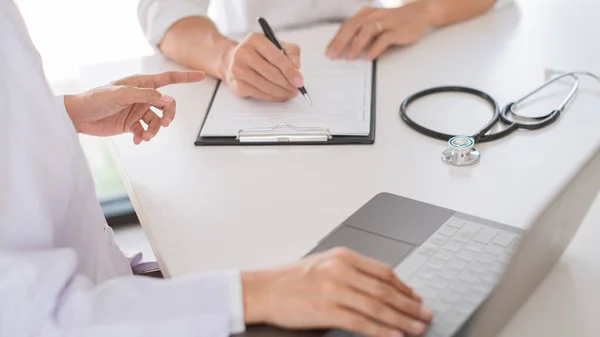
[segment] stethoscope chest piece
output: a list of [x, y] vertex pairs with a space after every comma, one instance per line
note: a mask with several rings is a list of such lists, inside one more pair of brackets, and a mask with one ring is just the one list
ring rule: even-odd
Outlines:
[[442, 152], [442, 160], [449, 165], [458, 166], [469, 166], [478, 163], [480, 159], [480, 152], [474, 148], [475, 142], [474, 137], [464, 136], [455, 136], [448, 140], [449, 147]]

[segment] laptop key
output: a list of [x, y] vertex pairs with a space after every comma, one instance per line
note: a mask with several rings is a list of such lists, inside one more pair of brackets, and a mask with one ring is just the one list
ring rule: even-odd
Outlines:
[[494, 244], [490, 244], [486, 246], [485, 251], [496, 256], [501, 254], [504, 253], [505, 249], [502, 247], [498, 246]]
[[434, 255], [441, 247], [442, 246], [438, 245], [428, 242], [424, 242], [418, 249], [418, 253], [430, 257]]
[[495, 237], [498, 232], [498, 231], [492, 228], [484, 227], [477, 234], [473, 239], [473, 240], [483, 244], [487, 244], [491, 242], [491, 240]]
[[444, 300], [450, 303], [454, 303], [458, 301], [459, 300], [461, 296], [460, 293], [457, 292], [451, 289], [449, 289], [445, 291], [440, 295], [440, 299]]
[[444, 246], [444, 248], [454, 252], [458, 252], [462, 249], [462, 245], [456, 241], [452, 240], [450, 241], [448, 241]]
[[507, 253], [508, 253], [512, 255], [515, 253], [517, 248], [518, 248], [519, 242], [518, 238], [514, 240], [513, 241], [506, 249]]
[[417, 292], [423, 299], [432, 299], [436, 298], [440, 291], [431, 287], [426, 287]]
[[461, 299], [457, 304], [456, 309], [460, 312], [464, 314], [469, 315], [472, 313], [475, 308], [475, 303], [474, 303], [470, 301], [464, 301]]
[[438, 271], [426, 265], [419, 269], [418, 274], [421, 277], [425, 279], [431, 279], [437, 272]]
[[459, 275], [460, 271], [447, 267], [436, 274], [438, 275], [438, 276], [447, 280], [452, 280], [456, 278]]
[[483, 250], [485, 247], [485, 245], [472, 241], [465, 245], [465, 249], [475, 252], [479, 252]]
[[429, 257], [418, 253], [413, 253], [415, 254], [411, 254], [403, 260], [394, 268], [394, 272], [397, 277], [401, 280], [406, 280], [410, 278], [420, 267], [426, 263]]
[[505, 265], [497, 261], [490, 266], [490, 270], [496, 273], [501, 274], [503, 273], [505, 269]]
[[445, 289], [449, 285], [449, 281], [445, 279], [441, 278], [437, 276], [435, 276], [427, 283], [431, 286], [439, 290]]
[[505, 253], [497, 257], [497, 262], [498, 262], [505, 265], [509, 263], [511, 259], [511, 256], [509, 254]]
[[437, 316], [443, 315], [443, 313], [448, 311], [453, 305], [445, 300], [440, 298], [437, 298], [429, 304], [428, 305], [429, 309], [437, 313], [436, 317]]
[[454, 252], [450, 251], [446, 249], [442, 248], [436, 253], [435, 257], [441, 260], [448, 261], [454, 256]]
[[483, 252], [477, 257], [477, 261], [479, 261], [486, 264], [490, 264], [494, 262], [496, 260], [496, 256], [488, 253], [487, 252]]
[[445, 225], [459, 229], [463, 227], [466, 223], [468, 221], [457, 218], [452, 218], [448, 221], [447, 221]]
[[492, 242], [500, 246], [504, 247], [508, 247], [515, 238], [516, 236], [515, 234], [507, 232], [501, 232], [495, 237], [494, 238]]
[[476, 273], [480, 273], [484, 272], [487, 268], [487, 266], [481, 262], [475, 261], [470, 264], [469, 269], [470, 270]]
[[419, 275], [415, 275], [406, 281], [406, 283], [407, 285], [415, 289], [420, 288], [428, 284], [429, 280], [421, 278]]
[[469, 287], [470, 286], [468, 282], [464, 282], [459, 279], [459, 280], [453, 283], [451, 287], [453, 289], [458, 292], [465, 292]]
[[455, 309], [451, 309], [443, 315], [443, 321], [451, 325], [456, 325], [460, 324], [465, 317], [466, 316], [462, 313]]
[[458, 230], [458, 228], [453, 227], [446, 225], [442, 226], [437, 232], [439, 234], [450, 237], [454, 235]]
[[456, 259], [454, 259], [448, 263], [448, 267], [461, 271], [467, 267], [468, 266], [468, 262], [462, 260]]
[[473, 260], [474, 259], [476, 255], [474, 252], [466, 250], [462, 250], [456, 257], [460, 259], [469, 262]]
[[446, 261], [441, 260], [435, 257], [433, 257], [427, 262], [427, 266], [428, 266], [434, 269], [439, 270], [443, 268], [446, 264]]
[[499, 274], [493, 272], [493, 271], [489, 271], [483, 275], [482, 280], [483, 280], [489, 283], [495, 284], [498, 280], [500, 276]]
[[459, 277], [459, 280], [464, 281], [470, 283], [474, 282], [478, 279], [478, 275], [472, 271], [470, 270], [466, 270], [461, 273]]
[[471, 288], [465, 293], [463, 298], [464, 298], [466, 302], [471, 303], [476, 305], [480, 303], [484, 297], [480, 292], [478, 292]]
[[438, 245], [443, 245], [447, 242], [448, 238], [448, 237], [442, 235], [437, 233], [434, 233], [427, 241], [429, 242]]
[[453, 238], [455, 240], [462, 243], [466, 243], [478, 232], [481, 227], [482, 226], [478, 225], [469, 222], [462, 228], [461, 228]]

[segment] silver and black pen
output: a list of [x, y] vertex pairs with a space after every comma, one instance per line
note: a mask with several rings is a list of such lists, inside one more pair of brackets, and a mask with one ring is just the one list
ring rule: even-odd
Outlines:
[[[260, 17], [258, 21], [266, 37], [280, 50], [285, 53], [284, 49], [278, 41], [274, 34], [270, 26], [264, 18]], [[304, 86], [303, 86], [299, 88], [298, 89], [305, 99], [312, 106], [312, 102]]]

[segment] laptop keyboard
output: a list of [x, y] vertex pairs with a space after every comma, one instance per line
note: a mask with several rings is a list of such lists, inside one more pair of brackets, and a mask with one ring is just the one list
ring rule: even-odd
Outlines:
[[394, 269], [395, 274], [423, 297], [425, 306], [434, 312], [434, 319], [425, 337], [450, 337], [487, 297], [499, 279], [516, 248], [519, 238], [517, 234], [457, 218], [451, 218]]

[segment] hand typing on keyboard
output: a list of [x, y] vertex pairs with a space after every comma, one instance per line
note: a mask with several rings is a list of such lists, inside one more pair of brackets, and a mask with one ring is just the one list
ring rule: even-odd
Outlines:
[[344, 248], [336, 248], [328, 251], [311, 255], [296, 263], [273, 270], [242, 274], [247, 323], [265, 323], [291, 329], [308, 328], [329, 328], [340, 329], [371, 337], [401, 337], [406, 335], [419, 336], [425, 333], [427, 324], [432, 318], [432, 313], [422, 305], [422, 298], [397, 278], [389, 267], [375, 260], [364, 257]]

